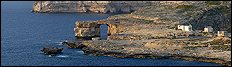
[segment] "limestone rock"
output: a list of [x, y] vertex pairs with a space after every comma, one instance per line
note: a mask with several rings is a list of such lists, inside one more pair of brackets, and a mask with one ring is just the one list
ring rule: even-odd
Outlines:
[[59, 48], [51, 47], [46, 47], [41, 50], [41, 51], [45, 53], [43, 54], [50, 55], [54, 55], [62, 52], [63, 48]]
[[33, 11], [36, 12], [86, 12], [103, 13], [120, 13], [118, 12], [126, 13], [136, 10], [139, 8], [152, 5], [153, 4], [149, 4], [153, 2], [151, 1], [36, 1], [33, 6]]
[[114, 23], [105, 22], [99, 21], [92, 21], [90, 22], [76, 22], [76, 27], [74, 28], [75, 34], [75, 36], [80, 37], [93, 37], [100, 36], [100, 25], [103, 24], [107, 24], [108, 28], [108, 35], [114, 34], [118, 32], [118, 29], [121, 29], [117, 27], [118, 25]]

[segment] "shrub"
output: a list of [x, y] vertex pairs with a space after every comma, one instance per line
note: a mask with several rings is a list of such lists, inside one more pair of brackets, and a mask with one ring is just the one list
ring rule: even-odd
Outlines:
[[191, 5], [179, 5], [175, 7], [177, 8], [175, 9], [187, 9], [185, 8], [190, 9], [194, 7], [195, 6]]
[[148, 24], [153, 22], [154, 21], [148, 20], [142, 20], [143, 23]]
[[216, 50], [231, 51], [231, 46], [229, 45], [220, 45], [218, 46], [213, 46], [213, 49]]
[[215, 8], [224, 14], [229, 14], [227, 13], [231, 12], [229, 7], [225, 6], [221, 6], [217, 8]]
[[209, 5], [220, 5], [222, 3], [219, 1], [207, 1], [206, 4]]

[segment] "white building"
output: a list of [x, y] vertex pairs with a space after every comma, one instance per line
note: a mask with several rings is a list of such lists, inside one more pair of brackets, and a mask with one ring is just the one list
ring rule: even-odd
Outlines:
[[182, 30], [183, 31], [192, 31], [192, 25], [178, 25], [178, 29]]
[[209, 33], [213, 32], [213, 28], [210, 26], [206, 26], [208, 27], [205, 27], [203, 32], [211, 32]]
[[92, 40], [100, 40], [100, 38], [98, 37], [94, 37], [96, 38], [92, 38]]
[[227, 36], [227, 31], [218, 31], [217, 36]]
[[227, 33], [229, 34], [226, 36], [231, 37], [231, 33]]

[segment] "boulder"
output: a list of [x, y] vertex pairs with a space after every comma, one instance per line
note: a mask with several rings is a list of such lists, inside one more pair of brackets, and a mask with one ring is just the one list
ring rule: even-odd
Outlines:
[[40, 51], [44, 52], [45, 55], [54, 55], [62, 52], [63, 48], [50, 47], [45, 47]]

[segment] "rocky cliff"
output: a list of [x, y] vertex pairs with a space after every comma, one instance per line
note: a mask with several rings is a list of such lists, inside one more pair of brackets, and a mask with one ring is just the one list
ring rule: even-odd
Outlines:
[[[171, 28], [176, 27], [177, 24], [181, 24], [186, 23], [192, 24], [194, 30], [202, 30], [204, 27], [209, 25], [213, 27], [215, 32], [218, 30], [222, 30], [226, 31], [231, 32], [231, 1], [36, 1], [33, 7], [33, 11], [38, 12], [84, 12], [105, 13], [125, 13], [132, 12], [131, 14], [125, 15], [128, 17], [125, 17], [128, 22], [129, 23], [133, 23], [135, 19], [143, 19], [144, 21], [143, 20], [144, 23], [153, 24], [165, 24], [165, 25], [170, 27]], [[83, 27], [83, 30], [90, 30], [89, 28]], [[128, 21], [130, 17], [131, 19], [132, 20]], [[122, 23], [125, 24], [127, 23]]]
[[74, 29], [75, 35], [77, 38], [78, 39], [87, 39], [95, 37], [99, 37], [100, 35], [100, 25], [102, 24], [106, 24], [108, 27], [108, 35], [114, 34], [118, 32], [119, 31], [121, 30], [118, 30], [122, 28], [120, 28], [120, 24], [118, 23], [107, 22], [102, 20], [98, 21], [86, 22], [78, 22], [77, 20], [76, 25], [76, 27]]
[[136, 11], [131, 14], [131, 17], [138, 18], [140, 18], [148, 20], [153, 20], [155, 24], [156, 23], [165, 23], [169, 25], [173, 25], [173, 23], [181, 24], [186, 23], [192, 24], [194, 30], [201, 30], [208, 25], [213, 27], [216, 33], [217, 30], [222, 30], [226, 31], [231, 32], [231, 1], [183, 1], [185, 2], [181, 2], [178, 4], [166, 5], [167, 3], [165, 4], [150, 6], [140, 9]]
[[[231, 7], [230, 9], [231, 2], [227, 1], [184, 1], [178, 2], [180, 1], [168, 2], [164, 2], [160, 1], [162, 2], [154, 2], [152, 3], [158, 3], [151, 6], [147, 6], [137, 10], [129, 14], [123, 14], [112, 16], [105, 20], [108, 22], [120, 22], [115, 24], [118, 24], [123, 27], [118, 27], [113, 29], [118, 31], [117, 33], [124, 34], [128, 35], [127, 36], [121, 35], [117, 35], [109, 36], [111, 40], [112, 39], [139, 39], [143, 39], [145, 36], [146, 39], [153, 38], [157, 38], [171, 36], [172, 34], [181, 35], [189, 35], [187, 34], [182, 34], [185, 32], [177, 30], [173, 29], [178, 26], [176, 25], [178, 24], [192, 24], [194, 30], [203, 30], [203, 28], [209, 25], [213, 27], [215, 32], [222, 30], [230, 32], [231, 28]], [[76, 29], [83, 30], [78, 28], [78, 25]], [[124, 30], [119, 31], [119, 28]], [[127, 37], [129, 36], [134, 36], [132, 37]], [[79, 36], [81, 35], [77, 35], [75, 36]], [[117, 19], [117, 21], [114, 20]], [[78, 32], [79, 31], [75, 32], [78, 33]], [[85, 35], [84, 32], [83, 35]], [[89, 31], [84, 31], [87, 32]]]
[[153, 2], [151, 1], [36, 1], [33, 6], [33, 11], [36, 12], [86, 12], [103, 13], [126, 13], [131, 12], [138, 9], [139, 8], [147, 6], [154, 5], [152, 4]]
[[187, 4], [198, 4], [204, 2], [204, 1], [199, 2], [197, 1], [35, 1], [34, 5], [33, 6], [33, 11], [36, 12], [87, 12], [104, 13], [126, 13], [134, 11], [144, 7], [156, 5], [170, 5]]

